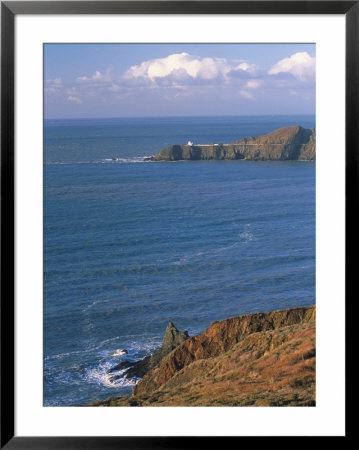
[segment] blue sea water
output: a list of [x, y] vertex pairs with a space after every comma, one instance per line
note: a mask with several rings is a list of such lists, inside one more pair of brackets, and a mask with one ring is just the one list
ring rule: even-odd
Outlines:
[[[315, 127], [315, 116], [159, 118], [131, 119], [46, 120], [44, 126], [44, 406], [84, 405], [99, 399], [130, 393], [134, 382], [121, 378], [112, 383], [105, 371], [125, 358], [135, 361], [147, 355], [160, 346], [167, 323], [172, 320], [179, 329], [187, 329], [191, 336], [202, 332], [214, 321], [242, 314], [315, 304], [315, 163], [291, 161], [270, 162], [230, 161], [143, 162], [144, 156], [153, 155], [169, 144], [192, 141], [196, 143], [231, 142], [246, 136], [262, 134], [283, 126], [299, 124], [307, 128]], [[128, 355], [115, 355], [118, 349], [127, 349]]]

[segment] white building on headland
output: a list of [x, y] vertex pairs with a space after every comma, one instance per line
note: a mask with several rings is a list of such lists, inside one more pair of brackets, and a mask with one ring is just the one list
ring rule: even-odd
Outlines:
[[[226, 144], [212, 143], [214, 144], [196, 144], [196, 146], [203, 147], [217, 146], [222, 145], [228, 145]], [[192, 146], [194, 145], [193, 142], [189, 140], [187, 144], [187, 146]]]

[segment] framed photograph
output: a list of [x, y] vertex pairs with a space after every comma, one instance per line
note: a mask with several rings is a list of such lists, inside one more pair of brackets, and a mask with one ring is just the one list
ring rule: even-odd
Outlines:
[[183, 1], [147, 2], [9, 2], [1, 2], [2, 85], [1, 90], [2, 231], [1, 240], [1, 448], [197, 448], [222, 439], [261, 436], [346, 436], [345, 365], [345, 296], [351, 289], [348, 273], [349, 252], [356, 242], [357, 219], [349, 215], [357, 203], [359, 2]]

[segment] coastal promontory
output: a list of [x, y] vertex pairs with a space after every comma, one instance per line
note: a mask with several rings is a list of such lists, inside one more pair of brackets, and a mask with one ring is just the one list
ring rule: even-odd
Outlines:
[[191, 160], [315, 160], [316, 138], [316, 134], [315, 129], [306, 129], [298, 125], [296, 126], [284, 127], [263, 135], [255, 137], [247, 137], [232, 143], [223, 144], [223, 143], [200, 144], [189, 142], [184, 145], [171, 145], [165, 148], [155, 155], [145, 159], [148, 161], [168, 161]]
[[[315, 371], [316, 351], [315, 324], [316, 310], [315, 306], [311, 306], [260, 313], [248, 314], [212, 323], [204, 332], [191, 338], [186, 334], [175, 340], [170, 339], [171, 344], [178, 345], [147, 371], [134, 387], [131, 397], [125, 396], [109, 398], [91, 403], [90, 406], [315, 406]], [[170, 328], [178, 335], [178, 331], [170, 323]]]

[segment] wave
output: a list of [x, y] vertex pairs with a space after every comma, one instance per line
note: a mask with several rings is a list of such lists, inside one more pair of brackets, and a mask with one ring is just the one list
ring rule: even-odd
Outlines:
[[223, 253], [224, 252], [238, 248], [239, 248], [243, 245], [255, 240], [255, 236], [249, 231], [245, 231], [238, 234], [238, 237], [236, 241], [228, 245], [223, 246], [206, 250], [196, 252], [185, 255], [178, 260], [174, 261], [168, 264], [177, 266], [180, 265], [184, 265], [199, 259], [199, 258], [211, 256], [214, 257]]
[[110, 159], [108, 158], [107, 158], [101, 161], [103, 162], [109, 163], [136, 163], [145, 162], [146, 158], [148, 158], [151, 156], [143, 156], [139, 157], [129, 157], [125, 158], [115, 157]]
[[[60, 359], [70, 356], [80, 354], [87, 354], [95, 352], [99, 350], [103, 350], [101, 356], [107, 356], [112, 355], [119, 350], [115, 347], [103, 349], [107, 344], [117, 342], [123, 348], [127, 348], [128, 356], [131, 357], [136, 358], [139, 352], [143, 353], [146, 355], [150, 354], [160, 346], [162, 341], [160, 337], [150, 337], [145, 332], [140, 334], [132, 334], [124, 336], [118, 336], [106, 339], [94, 346], [74, 351], [60, 353], [58, 354], [45, 356], [43, 360], [48, 361]], [[127, 342], [130, 338], [132, 342]], [[132, 338], [138, 338], [135, 340]], [[127, 344], [122, 346], [122, 344]]]
[[242, 243], [246, 243], [245, 244], [254, 240], [255, 239], [254, 235], [250, 232], [249, 231], [245, 231], [245, 232], [239, 234], [239, 237], [242, 241]]
[[[120, 389], [133, 387], [139, 380], [139, 378], [133, 377], [128, 377], [125, 370], [118, 370], [108, 373], [108, 371], [117, 365], [120, 357], [122, 361], [124, 356], [131, 364], [151, 354], [160, 347], [162, 340], [160, 337], [149, 337], [145, 334], [132, 334], [131, 338], [118, 336], [101, 341], [98, 345], [87, 348], [82, 351], [79, 350], [52, 355], [45, 358], [44, 374], [46, 387], [51, 390], [55, 386], [81, 386], [87, 390], [89, 385], [96, 385], [98, 389]], [[78, 363], [79, 354], [83, 356], [81, 364]], [[53, 404], [47, 403], [47, 406], [56, 406]], [[69, 360], [63, 359], [70, 356]], [[127, 350], [123, 350], [125, 345]], [[76, 355], [75, 359], [72, 355]]]
[[124, 349], [120, 350], [121, 349], [119, 349], [115, 350], [112, 354], [112, 356], [122, 356], [128, 354], [128, 351]]
[[109, 388], [113, 388], [134, 386], [138, 380], [121, 376], [125, 371], [117, 371], [115, 377], [113, 373], [107, 373], [110, 368], [111, 370], [112, 364], [108, 361], [100, 364], [94, 368], [90, 368], [86, 370], [84, 376], [84, 380], [89, 383], [93, 383]]
[[99, 159], [94, 160], [72, 161], [49, 161], [45, 162], [45, 165], [74, 165], [97, 164], [120, 163], [137, 163], [148, 162], [144, 160], [152, 155], [147, 156], [127, 157], [121, 158], [123, 157], [118, 157]]
[[65, 357], [74, 355], [79, 354], [86, 354], [94, 352], [101, 349], [105, 345], [110, 342], [112, 342], [120, 339], [120, 336], [115, 336], [117, 337], [110, 338], [100, 342], [98, 345], [83, 349], [84, 350], [79, 350], [68, 352], [61, 353], [49, 356], [47, 356], [43, 359], [46, 361], [49, 361], [57, 359], [61, 359]]
[[83, 307], [82, 312], [84, 312], [84, 313], [90, 309], [94, 306], [98, 304], [99, 303], [101, 302], [98, 299], [97, 301], [93, 301], [92, 303], [88, 305], [84, 308]]

